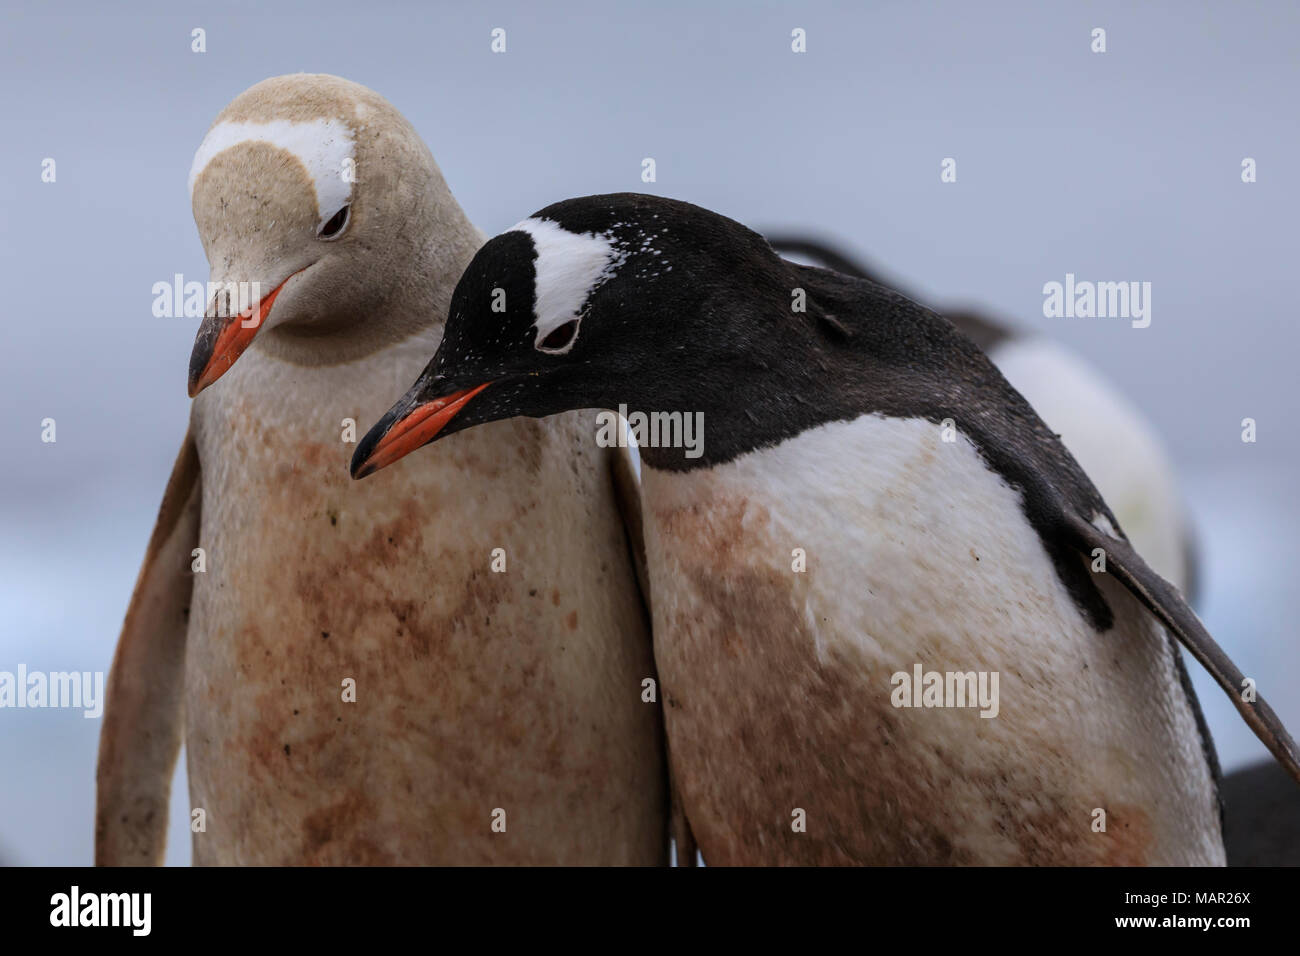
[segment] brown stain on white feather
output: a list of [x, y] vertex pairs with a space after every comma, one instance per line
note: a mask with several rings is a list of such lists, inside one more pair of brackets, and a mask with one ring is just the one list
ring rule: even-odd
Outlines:
[[[334, 432], [341, 410], [285, 421], [241, 397], [238, 376], [199, 431], [201, 453], [220, 461], [213, 477], [241, 473], [239, 486], [214, 485], [204, 526], [210, 569], [198, 587], [190, 647], [191, 709], [189, 755], [195, 806], [207, 806], [210, 836], [195, 837], [196, 859], [204, 862], [455, 863], [657, 862], [663, 850], [662, 782], [659, 778], [657, 714], [639, 699], [639, 680], [651, 670], [647, 638], [636, 622], [631, 573], [599, 454], [585, 455], [578, 488], [569, 483], [573, 443], [583, 438], [575, 419], [505, 423], [456, 436], [360, 483], [347, 478], [348, 444], [304, 438]], [[492, 547], [506, 548], [508, 572], [490, 571]], [[490, 833], [491, 812], [507, 809], [507, 834]], [[345, 676], [357, 681], [357, 703], [340, 701]]]
[[[1130, 865], [1216, 861], [1217, 819], [1188, 711], [1162, 633], [1117, 583], [1101, 582], [1118, 613], [1149, 623], [1147, 638], [1114, 631], [1057, 654], [1043, 654], [1037, 634], [1007, 634], [1023, 617], [993, 608], [981, 621], [971, 608], [982, 596], [980, 578], [1008, 573], [991, 561], [990, 541], [975, 539], [953, 546], [970, 564], [970, 582], [946, 575], [942, 531], [956, 508], [939, 492], [925, 499], [934, 510], [911, 516], [916, 536], [937, 535], [934, 547], [906, 546], [887, 519], [935, 467], [933, 448], [920, 448], [906, 470], [908, 483], [887, 489], [859, 515], [848, 498], [838, 502], [840, 529], [864, 528], [896, 543], [873, 552], [914, 566], [872, 567], [867, 551], [837, 551], [791, 517], [774, 516], [767, 486], [723, 469], [692, 479], [652, 472], [647, 480], [648, 534], [656, 606], [655, 637], [675, 777], [702, 852], [709, 864], [873, 864]], [[917, 662], [930, 671], [999, 671], [1001, 712], [995, 719], [980, 718], [977, 709], [895, 709], [890, 675]], [[1026, 574], [1016, 604], [1049, 618], [1058, 605], [1033, 575]], [[827, 563], [851, 566], [866, 598], [860, 604]], [[793, 574], [788, 563], [792, 546], [809, 546], [808, 572]], [[807, 833], [791, 831], [793, 809], [807, 811]], [[911, 594], [903, 581], [932, 580], [932, 591]], [[1091, 830], [1096, 807], [1108, 813], [1105, 833]], [[779, 505], [786, 514], [801, 494], [786, 487]], [[957, 638], [964, 625], [988, 636], [984, 642]], [[1071, 711], [1077, 700], [1116, 716]], [[873, 622], [873, 606], [890, 609]]]

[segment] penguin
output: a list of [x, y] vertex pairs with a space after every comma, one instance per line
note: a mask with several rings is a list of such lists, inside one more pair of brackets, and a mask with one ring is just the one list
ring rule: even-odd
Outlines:
[[[1242, 678], [1173, 587], [1156, 575], [1128, 543], [1114, 515], [1069, 452], [975, 344], [939, 315], [876, 283], [782, 260], [759, 234], [726, 217], [683, 202], [635, 193], [570, 199], [547, 207], [485, 244], [456, 286], [442, 343], [419, 379], [357, 446], [351, 472], [365, 478], [399, 453], [490, 422], [594, 407], [662, 417], [641, 448], [645, 546], [672, 770], [687, 818], [707, 864], [1224, 864], [1216, 758], [1173, 639], [1181, 641], [1231, 695], [1243, 717], [1294, 777], [1300, 774], [1295, 745], [1263, 698], [1242, 700]], [[703, 442], [689, 440], [683, 421], [703, 417]]]
[[[1094, 367], [1045, 335], [1030, 333], [972, 307], [936, 310], [979, 346], [1064, 443], [1115, 512], [1135, 548], [1158, 574], [1179, 589], [1194, 607], [1198, 602], [1200, 561], [1196, 536], [1172, 462], [1154, 427], [1139, 410]], [[768, 232], [765, 238], [780, 255], [888, 286], [914, 300], [921, 301], [907, 289], [885, 280], [855, 257], [827, 242], [795, 234]]]
[[[198, 148], [190, 175], [194, 216], [218, 291], [198, 331], [190, 367], [191, 418], [130, 603], [110, 674], [97, 775], [96, 862], [153, 865], [163, 858], [170, 778], [184, 738], [196, 864], [667, 864], [668, 795], [659, 703], [646, 703], [643, 684], [656, 679], [648, 631], [610, 470], [612, 452], [588, 443], [591, 413], [501, 423], [422, 467], [393, 468], [370, 487], [349, 482], [347, 464], [361, 423], [376, 418], [419, 371], [438, 342], [452, 287], [483, 239], [454, 199], [426, 145], [398, 110], [373, 91], [335, 76], [299, 74], [268, 79], [243, 92], [221, 112]], [[237, 312], [239, 282], [261, 283], [256, 305]]]

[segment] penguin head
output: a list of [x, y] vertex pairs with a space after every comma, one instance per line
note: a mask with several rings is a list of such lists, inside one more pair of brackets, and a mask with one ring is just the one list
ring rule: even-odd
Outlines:
[[690, 409], [709, 388], [710, 371], [753, 361], [764, 349], [755, 346], [754, 312], [743, 307], [770, 284], [772, 293], [789, 301], [788, 278], [765, 239], [735, 222], [688, 203], [637, 194], [614, 194], [569, 200], [547, 207], [486, 243], [476, 254], [455, 288], [441, 346], [416, 383], [359, 444], [351, 466], [354, 477], [363, 477], [431, 441], [478, 424], [514, 416], [542, 417], [577, 408], [612, 408], [625, 401], [642, 407]]
[[189, 391], [192, 397], [218, 379], [253, 342], [298, 364], [339, 363], [413, 331], [385, 327], [385, 318], [395, 312], [393, 299], [411, 284], [404, 278], [446, 221], [458, 222], [461, 216], [428, 149], [411, 126], [389, 102], [363, 86], [329, 75], [299, 74], [268, 79], [243, 92], [221, 112], [196, 151], [190, 175], [193, 214], [210, 267], [209, 301], [190, 362]]

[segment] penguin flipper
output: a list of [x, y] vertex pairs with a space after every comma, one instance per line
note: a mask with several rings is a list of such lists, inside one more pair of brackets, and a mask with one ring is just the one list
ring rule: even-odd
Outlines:
[[779, 255], [794, 254], [817, 260], [825, 267], [841, 274], [870, 280], [887, 286], [872, 270], [851, 254], [828, 242], [807, 236], [792, 234], [777, 233], [764, 236], [770, 245]]
[[622, 518], [647, 620], [649, 627], [651, 606], [650, 587], [644, 543], [644, 530], [639, 481], [632, 464], [630, 450], [620, 447], [611, 453], [609, 466], [616, 504]]
[[[912, 294], [891, 279], [887, 280], [851, 254], [829, 242], [796, 234], [778, 233], [764, 236], [775, 252], [782, 256], [794, 255], [817, 261], [821, 267], [852, 278], [865, 279], [913, 298]], [[1015, 327], [994, 318], [975, 308], [961, 308], [954, 310], [942, 310], [943, 316], [986, 353], [999, 344], [1018, 335]]]
[[[650, 586], [643, 534], [643, 519], [639, 483], [628, 449], [619, 448], [611, 454], [610, 469], [615, 498], [625, 528], [629, 550], [635, 569], [647, 631], [653, 634], [653, 624], [650, 599]], [[665, 734], [665, 760], [670, 806], [669, 836], [676, 847], [676, 866], [696, 866], [697, 847], [675, 783]]]
[[109, 676], [100, 740], [96, 780], [95, 865], [161, 865], [165, 848], [170, 787], [181, 742], [185, 641], [192, 586], [189, 563], [199, 535], [200, 469], [196, 445], [188, 431], [167, 484], [121, 632]]
[[1077, 546], [1087, 555], [1098, 547], [1105, 553], [1106, 567], [1141, 603], [1145, 605], [1214, 678], [1227, 694], [1247, 724], [1294, 780], [1300, 783], [1300, 750], [1274, 711], [1260, 695], [1252, 703], [1242, 699], [1241, 689], [1246, 678], [1211, 636], [1177, 590], [1152, 570], [1125, 540], [1106, 534], [1076, 514], [1064, 515], [1067, 529]]

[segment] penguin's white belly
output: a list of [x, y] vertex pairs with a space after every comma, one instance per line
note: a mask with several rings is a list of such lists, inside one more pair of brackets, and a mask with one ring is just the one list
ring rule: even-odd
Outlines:
[[[963, 438], [947, 444], [931, 422], [869, 417], [827, 425], [718, 467], [679, 474], [645, 468], [646, 538], [654, 605], [655, 642], [674, 772], [702, 852], [709, 863], [1220, 864], [1224, 861], [1216, 800], [1192, 709], [1183, 694], [1164, 630], [1110, 577], [1096, 575], [1117, 622], [1100, 634], [1078, 613], [1011, 489]], [[982, 717], [980, 707], [895, 707], [895, 673], [913, 674], [917, 664], [926, 672], [998, 674], [996, 716]]]
[[211, 863], [656, 863], [664, 857], [664, 789], [657, 713], [640, 699], [640, 684], [653, 667], [623, 536], [603, 469], [577, 416], [499, 423], [456, 436], [360, 483], [346, 471], [354, 445], [341, 441], [342, 419], [355, 418], [360, 436], [391, 401], [418, 371], [413, 357], [386, 355], [354, 371], [281, 369], [280, 389], [250, 394], [251, 383], [276, 379], [271, 360], [252, 352], [200, 399], [195, 422], [202, 469], [202, 540], [208, 569], [196, 576], [187, 642], [186, 730], [192, 806], [206, 809], [206, 832], [194, 834], [195, 861]]

